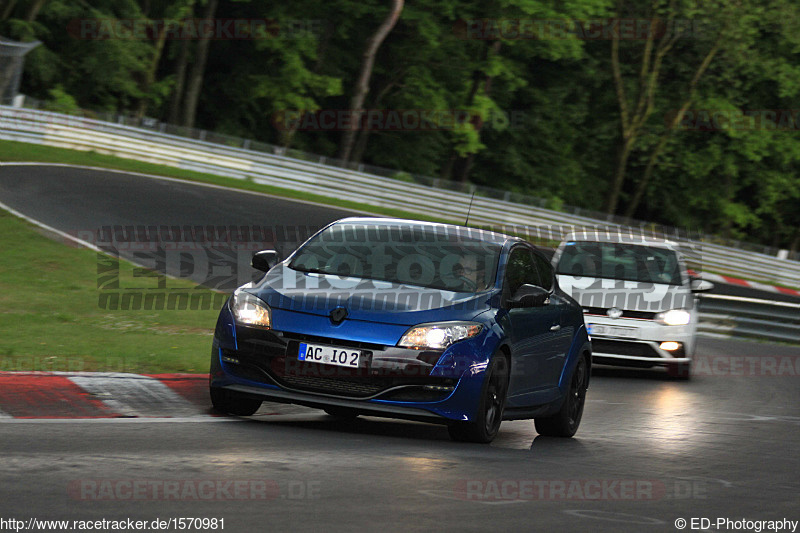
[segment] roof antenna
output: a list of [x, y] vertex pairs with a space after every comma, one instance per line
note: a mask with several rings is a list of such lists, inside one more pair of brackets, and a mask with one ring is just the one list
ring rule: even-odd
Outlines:
[[469, 205], [467, 214], [465, 222], [465, 227], [468, 226], [469, 219], [474, 198], [475, 194], [475, 190], [473, 190]]

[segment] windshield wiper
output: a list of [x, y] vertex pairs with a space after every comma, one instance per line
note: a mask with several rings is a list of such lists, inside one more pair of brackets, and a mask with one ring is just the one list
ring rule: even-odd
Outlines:
[[319, 268], [307, 268], [309, 269], [297, 267], [290, 265], [290, 268], [297, 271], [307, 273], [313, 273], [328, 274], [330, 273]]

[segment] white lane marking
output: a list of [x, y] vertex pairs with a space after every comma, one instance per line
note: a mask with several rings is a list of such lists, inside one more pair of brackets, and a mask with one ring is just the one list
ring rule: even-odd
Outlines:
[[744, 413], [726, 412], [717, 412], [716, 415], [731, 415], [729, 416], [717, 416], [717, 420], [726, 420], [752, 422], [785, 422], [793, 424], [800, 424], [800, 417], [785, 415], [761, 415]]
[[73, 236], [67, 233], [27, 216], [20, 212], [1, 202], [0, 203], [0, 208], [7, 211], [13, 215], [18, 217], [45, 230], [61, 236], [63, 238], [90, 249], [97, 252], [108, 254], [93, 244]]
[[656, 525], [664, 524], [664, 521], [655, 518], [644, 516], [622, 513], [594, 510], [566, 510], [562, 512], [570, 515], [588, 519], [627, 523]]
[[[57, 235], [78, 245], [108, 256], [116, 258], [120, 256], [111, 254], [106, 250], [101, 249], [87, 241], [71, 235], [30, 217], [29, 217], [1, 202], [0, 203], [0, 208], [7, 211], [13, 215], [18, 217], [49, 232]], [[187, 279], [164, 272], [160, 274], [172, 279]], [[133, 264], [140, 266], [148, 267], [148, 265], [137, 262], [131, 259], [124, 259]], [[216, 292], [223, 293], [224, 291], [213, 289]]]
[[78, 375], [69, 377], [68, 379], [103, 403], [114, 412], [127, 416], [160, 417], [188, 417], [207, 414], [200, 407], [192, 404], [159, 380], [145, 376], [108, 373], [98, 375]]

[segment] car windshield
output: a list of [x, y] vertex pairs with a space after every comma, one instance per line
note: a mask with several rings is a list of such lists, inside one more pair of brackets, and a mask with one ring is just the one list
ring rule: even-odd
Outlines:
[[567, 242], [557, 266], [557, 274], [614, 279], [637, 282], [681, 285], [681, 276], [677, 254], [671, 249], [645, 245], [605, 242], [578, 242]]
[[476, 238], [468, 229], [431, 225], [402, 225], [341, 223], [330, 226], [299, 249], [290, 263], [290, 268], [300, 271], [376, 280], [460, 292], [477, 292], [485, 290], [494, 284], [501, 245]]

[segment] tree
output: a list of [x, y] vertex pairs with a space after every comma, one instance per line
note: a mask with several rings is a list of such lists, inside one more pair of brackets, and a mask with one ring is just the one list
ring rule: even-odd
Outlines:
[[[183, 26], [181, 20], [193, 13], [194, 0], [182, 0], [166, 6], [164, 10], [155, 14], [151, 19], [156, 19], [155, 28], [157, 32], [155, 36], [155, 44], [142, 83], [143, 96], [138, 103], [137, 116], [141, 118], [147, 113], [149, 107], [153, 102], [161, 99], [161, 93], [165, 92], [162, 87], [156, 85], [156, 78], [169, 33]], [[181, 71], [180, 90], [183, 90], [183, 73]], [[186, 63], [182, 64], [185, 73]], [[185, 43], [186, 39], [181, 41]]]
[[[622, 72], [620, 54], [620, 31], [611, 31], [611, 67], [619, 111], [620, 139], [617, 148], [616, 163], [603, 209], [610, 214], [616, 213], [628, 169], [629, 160], [647, 126], [648, 121], [656, 108], [656, 97], [662, 82], [664, 62], [682, 37], [697, 37], [690, 34], [691, 26], [678, 25], [680, 15], [687, 15], [690, 22], [694, 20], [692, 16], [704, 15], [713, 16], [721, 6], [704, 3], [704, 9], [698, 5], [678, 6], [676, 0], [670, 0], [666, 5], [660, 0], [654, 0], [645, 16], [650, 17], [650, 24], [640, 51], [631, 50], [635, 56], [638, 52], [640, 65], [637, 74], [629, 73], [630, 80]], [[722, 27], [715, 31], [716, 35], [694, 71], [680, 109], [684, 111], [689, 108], [697, 90], [697, 85], [719, 50], [722, 40], [730, 37]], [[635, 210], [652, 172], [652, 168], [663, 149], [670, 132], [678, 122], [668, 125], [667, 131], [652, 151], [641, 189], [636, 193], [629, 212]], [[631, 17], [631, 7], [620, 2], [616, 15], [621, 18]], [[658, 15], [665, 16], [665, 27], [659, 19]], [[677, 113], [675, 121], [683, 114]], [[663, 28], [663, 35], [656, 37]]]
[[[194, 127], [197, 108], [202, 87], [211, 38], [207, 31], [198, 36], [198, 41], [195, 49], [194, 60], [191, 67], [186, 92], [183, 103], [182, 125], [190, 128]], [[204, 20], [210, 20], [214, 18], [219, 0], [207, 0], [203, 14]]]
[[346, 162], [350, 159], [356, 132], [362, 116], [364, 99], [369, 91], [369, 84], [377, 51], [386, 37], [395, 25], [401, 14], [405, 0], [392, 0], [392, 5], [389, 13], [368, 41], [363, 57], [360, 71], [355, 86], [349, 108], [351, 113], [352, 127], [345, 130], [341, 144], [339, 158]]

